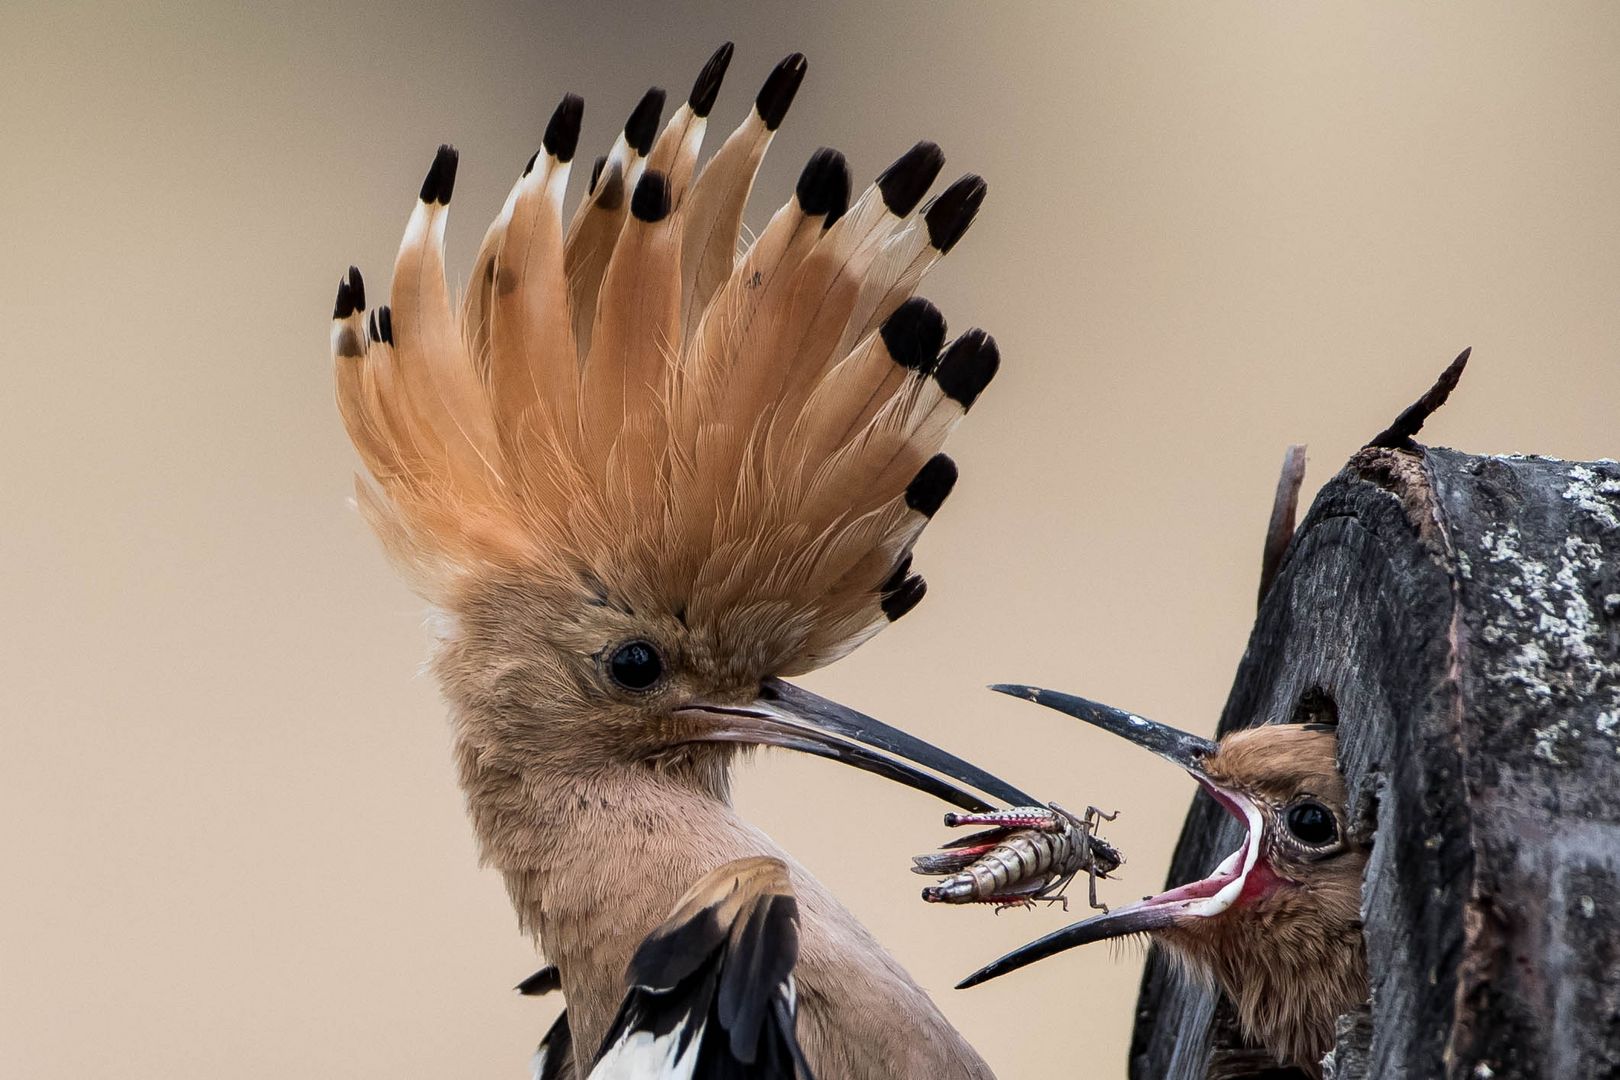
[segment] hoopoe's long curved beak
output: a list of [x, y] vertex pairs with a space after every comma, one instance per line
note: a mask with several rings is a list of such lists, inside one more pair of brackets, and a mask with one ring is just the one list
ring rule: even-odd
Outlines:
[[1213, 782], [1202, 766], [1219, 748], [1211, 741], [1128, 712], [1073, 695], [1017, 684], [996, 684], [991, 689], [1038, 703], [1107, 730], [1184, 768], [1231, 814], [1246, 824], [1245, 842], [1207, 877], [1057, 930], [990, 963], [957, 984], [958, 989], [966, 989], [1075, 947], [1098, 941], [1165, 930], [1191, 919], [1211, 917], [1225, 911], [1242, 892], [1259, 855], [1263, 821], [1259, 807], [1245, 795]]
[[1163, 929], [1173, 924], [1175, 917], [1172, 912], [1151, 906], [1143, 902], [1102, 914], [1057, 930], [1011, 952], [984, 966], [956, 984], [955, 989], [967, 989], [1067, 950], [1089, 943]]
[[994, 807], [974, 790], [1010, 806], [1042, 805], [1040, 801], [984, 770], [902, 730], [780, 679], [765, 679], [757, 700], [746, 705], [692, 704], [675, 710], [682, 717], [705, 721], [699, 741], [728, 742], [776, 746], [836, 760], [938, 797], [970, 812], [984, 812]]
[[1135, 714], [1070, 694], [1018, 684], [993, 684], [991, 690], [1028, 700], [1074, 717], [1119, 736], [1201, 777], [1203, 763], [1218, 747], [1211, 741]]

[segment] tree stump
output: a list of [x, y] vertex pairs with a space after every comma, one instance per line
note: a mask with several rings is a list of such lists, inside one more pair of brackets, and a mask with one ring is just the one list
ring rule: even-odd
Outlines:
[[[1336, 721], [1355, 830], [1372, 848], [1361, 901], [1372, 993], [1365, 1011], [1342, 1018], [1327, 1074], [1339, 1080], [1394, 1078], [1620, 1077], [1620, 465], [1517, 456], [1481, 457], [1411, 444], [1412, 427], [1359, 452], [1321, 492], [1275, 568], [1218, 730], [1294, 720]], [[1229, 1005], [1175, 974], [1162, 956], [1152, 956], [1142, 982], [1129, 1073], [1139, 1080], [1300, 1077], [1240, 1042]], [[1174, 885], [1200, 877], [1241, 841], [1239, 826], [1202, 796], [1185, 821], [1170, 875]]]

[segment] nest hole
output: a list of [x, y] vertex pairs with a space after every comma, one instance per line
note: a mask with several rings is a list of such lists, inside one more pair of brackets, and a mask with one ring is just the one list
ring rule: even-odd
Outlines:
[[1302, 694], [1295, 705], [1290, 723], [1317, 725], [1336, 728], [1339, 722], [1338, 710], [1335, 699], [1326, 689], [1320, 686], [1313, 686]]

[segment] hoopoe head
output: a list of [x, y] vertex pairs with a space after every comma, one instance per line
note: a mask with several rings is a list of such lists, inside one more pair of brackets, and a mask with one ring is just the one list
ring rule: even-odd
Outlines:
[[1359, 909], [1367, 852], [1350, 834], [1345, 783], [1336, 765], [1336, 729], [1324, 724], [1271, 725], [1232, 732], [1217, 743], [1084, 699], [1027, 686], [995, 686], [1107, 729], [1183, 767], [1246, 831], [1241, 845], [1204, 878], [1061, 929], [982, 968], [960, 984], [969, 987], [1080, 944], [1148, 933], [1196, 975], [1213, 979], [1234, 1002], [1244, 1031], [1283, 1061], [1313, 1072], [1333, 1043], [1335, 1018], [1365, 1000], [1367, 988]]
[[566, 224], [562, 206], [584, 106], [567, 96], [479, 248], [465, 297], [454, 304], [445, 282], [442, 244], [458, 156], [441, 147], [406, 227], [387, 306], [368, 312], [358, 270], [340, 284], [332, 336], [341, 414], [369, 475], [358, 484], [361, 508], [408, 579], [446, 618], [438, 669], [451, 699], [483, 729], [472, 738], [515, 768], [724, 758], [737, 743], [787, 745], [893, 773], [897, 767], [853, 741], [942, 763], [929, 748], [778, 681], [829, 663], [914, 607], [925, 587], [911, 568], [912, 546], [957, 479], [940, 446], [998, 369], [997, 346], [976, 329], [946, 342], [943, 316], [913, 290], [974, 220], [986, 185], [967, 175], [924, 203], [944, 159], [932, 142], [915, 145], [851, 202], [850, 170], [836, 150], [815, 153], [790, 198], [739, 255], [742, 216], [759, 164], [806, 71], [797, 54], [776, 65], [746, 118], [699, 172], [698, 149], [732, 52], [728, 44], [716, 53], [660, 133], [663, 91], [650, 90], [592, 174], [588, 191]]

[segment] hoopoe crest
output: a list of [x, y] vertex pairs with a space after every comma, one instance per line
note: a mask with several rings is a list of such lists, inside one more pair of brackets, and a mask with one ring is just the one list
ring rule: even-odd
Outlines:
[[[808, 671], [840, 656], [917, 604], [925, 585], [909, 568], [912, 545], [957, 478], [940, 446], [998, 368], [996, 343], [975, 329], [946, 344], [944, 318], [913, 290], [974, 219], [986, 185], [967, 175], [922, 204], [944, 161], [935, 144], [917, 143], [851, 203], [850, 171], [836, 150], [816, 151], [792, 195], [751, 243], [740, 248], [744, 211], [759, 164], [807, 69], [797, 54], [775, 67], [747, 117], [699, 171], [699, 150], [732, 48], [713, 55], [686, 100], [657, 132], [664, 93], [650, 90], [593, 174], [584, 200], [567, 216], [563, 201], [582, 121], [582, 99], [565, 97], [479, 248], [465, 295], [454, 301], [445, 279], [444, 237], [458, 154], [441, 146], [406, 226], [387, 305], [367, 311], [360, 273], [352, 268], [339, 287], [332, 338], [340, 412], [370, 478], [358, 481], [358, 502], [394, 560], [430, 602], [466, 617], [471, 595], [516, 582], [543, 589], [561, 608], [586, 607], [608, 621], [654, 619], [676, 652], [703, 656], [741, 681]], [[597, 658], [614, 633], [582, 618], [563, 642]]]

